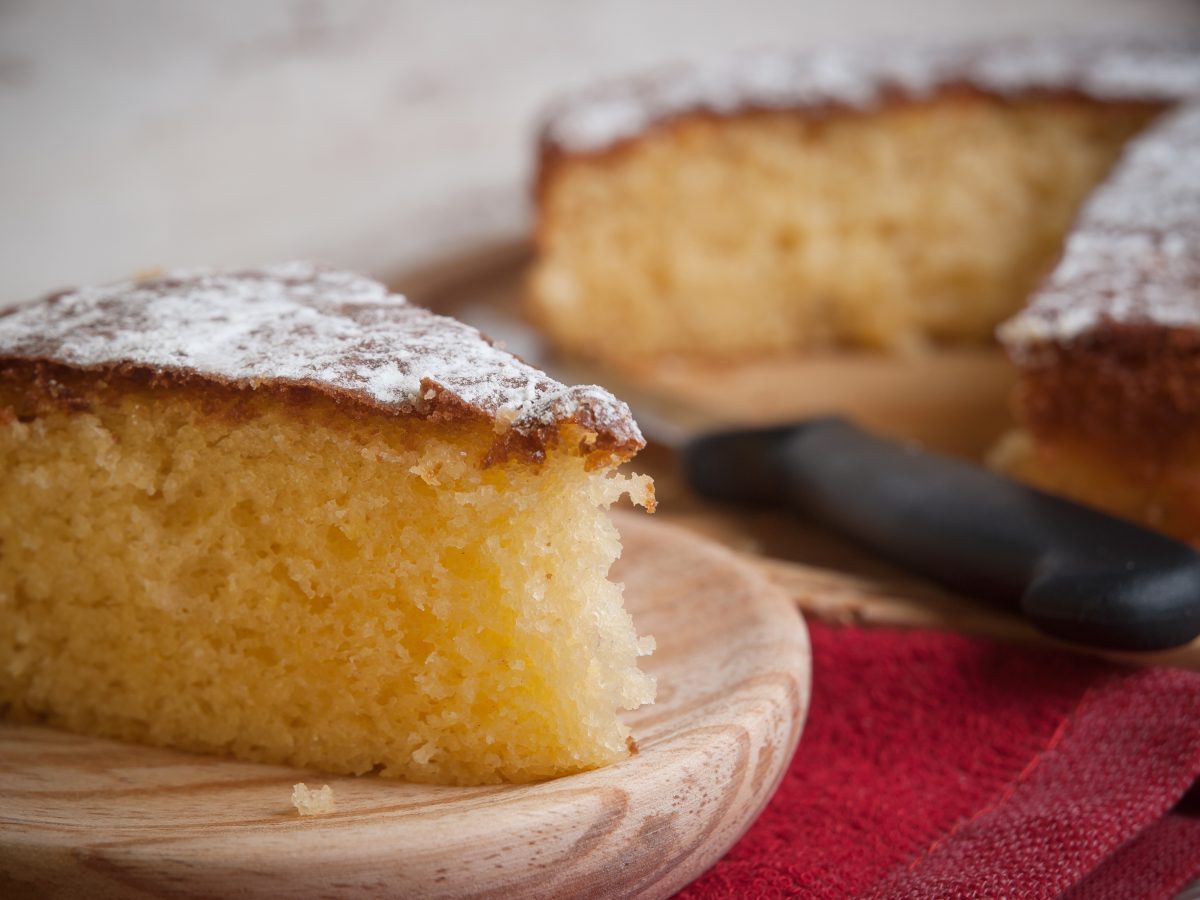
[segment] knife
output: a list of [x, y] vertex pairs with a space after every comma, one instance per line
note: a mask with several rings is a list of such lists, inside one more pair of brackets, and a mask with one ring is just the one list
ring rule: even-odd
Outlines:
[[703, 497], [718, 501], [786, 509], [810, 522], [826, 527], [898, 564], [961, 593], [1010, 609], [1054, 637], [1105, 649], [1149, 651], [1184, 645], [1200, 635], [1200, 555], [1186, 544], [1074, 502], [1032, 488], [977, 465], [867, 433], [843, 418], [829, 417], [764, 428], [711, 431], [711, 417], [673, 400], [652, 394], [612, 373], [553, 356], [533, 329], [482, 304], [455, 313], [564, 383], [599, 383], [629, 404], [640, 427], [651, 440], [679, 451], [686, 483]]

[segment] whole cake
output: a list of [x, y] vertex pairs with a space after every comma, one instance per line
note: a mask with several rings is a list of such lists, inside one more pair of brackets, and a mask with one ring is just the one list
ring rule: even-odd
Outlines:
[[458, 784], [542, 779], [602, 765], [629, 755], [634, 745], [616, 711], [652, 701], [654, 682], [636, 666], [653, 641], [638, 637], [607, 570], [621, 547], [604, 508], [626, 493], [652, 507], [650, 481], [613, 471], [644, 444], [627, 408], [598, 387], [565, 387], [492, 345], [471, 328], [416, 307], [367, 278], [287, 263], [252, 271], [186, 273], [59, 294], [0, 314], [0, 707], [8, 714], [86, 732], [256, 760]]
[[1018, 432], [995, 454], [998, 462], [1024, 477], [1196, 541], [1200, 537], [1200, 42], [1179, 40], [1127, 41], [1039, 39], [923, 48], [895, 46], [752, 56], [607, 85], [566, 98], [547, 117], [541, 136], [536, 257], [527, 288], [531, 312], [562, 348], [626, 368], [669, 357], [733, 361], [818, 347], [867, 346], [908, 352], [935, 345], [989, 342], [1003, 321], [1002, 340], [1019, 369]]

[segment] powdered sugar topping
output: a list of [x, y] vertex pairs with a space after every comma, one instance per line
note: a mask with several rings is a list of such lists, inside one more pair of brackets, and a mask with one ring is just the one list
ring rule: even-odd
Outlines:
[[1109, 179], [1095, 190], [1083, 208], [1067, 243], [1061, 260], [1036, 293], [1028, 307], [1000, 328], [999, 335], [1009, 350], [1019, 355], [1030, 345], [1047, 342], [1066, 343], [1105, 323], [1149, 323], [1170, 327], [1200, 327], [1200, 102], [1191, 102], [1169, 113], [1147, 132], [1132, 141]]
[[1047, 37], [973, 44], [919, 46], [890, 44], [870, 47], [820, 49], [802, 52], [760, 52], [698, 65], [673, 67], [646, 77], [611, 83], [566, 97], [551, 110], [544, 123], [543, 136], [548, 145], [572, 153], [598, 152], [639, 134], [656, 123], [695, 111], [723, 115], [747, 109], [779, 109], [831, 106], [867, 109], [895, 96], [920, 100], [947, 84], [964, 83], [1003, 96], [1050, 90], [1074, 91], [1100, 99], [1179, 99], [1200, 93], [1200, 46], [1185, 41], [1125, 42]]
[[627, 407], [598, 386], [566, 387], [490, 343], [473, 328], [411, 304], [378, 282], [350, 273], [326, 270], [304, 263], [287, 263], [241, 272], [185, 271], [143, 281], [85, 288], [22, 306], [0, 317], [0, 357], [47, 361], [85, 369], [127, 365], [167, 372], [196, 373], [219, 381], [254, 386], [276, 383], [310, 386], [404, 414], [423, 414], [447, 399], [490, 417], [499, 417], [519, 432], [531, 432], [569, 420], [585, 423], [622, 443], [642, 443]]

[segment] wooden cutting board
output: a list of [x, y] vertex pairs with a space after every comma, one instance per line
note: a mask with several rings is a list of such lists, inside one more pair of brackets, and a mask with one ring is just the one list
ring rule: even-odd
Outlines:
[[[371, 777], [346, 777], [204, 757], [86, 737], [34, 726], [0, 725], [0, 896], [173, 897], [421, 897], [669, 896], [713, 864], [739, 838], [771, 795], [792, 756], [805, 719], [810, 687], [810, 656], [804, 623], [785, 594], [732, 553], [689, 532], [630, 513], [617, 514], [626, 549], [613, 574], [626, 585], [626, 602], [641, 633], [655, 635], [659, 649], [643, 663], [659, 683], [657, 703], [627, 716], [641, 752], [611, 767], [536, 785], [453, 788], [412, 785]], [[333, 788], [337, 810], [324, 816], [300, 817], [290, 803], [292, 785], [302, 781], [314, 788], [327, 783]]]

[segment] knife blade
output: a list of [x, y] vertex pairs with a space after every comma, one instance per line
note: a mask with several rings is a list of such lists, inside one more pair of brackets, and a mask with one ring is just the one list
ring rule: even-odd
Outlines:
[[842, 418], [829, 417], [764, 428], [717, 429], [711, 416], [686, 404], [648, 392], [618, 374], [554, 355], [534, 329], [483, 304], [455, 312], [512, 351], [566, 384], [598, 383], [627, 403], [648, 439], [679, 451], [684, 480], [700, 495], [721, 502], [782, 508], [836, 532], [898, 564], [961, 593], [1009, 609], [1055, 637], [1099, 648], [1135, 651], [1161, 650], [1189, 643], [1200, 634], [1200, 555], [1186, 544], [1083, 505], [1032, 488], [977, 465], [867, 433]]

